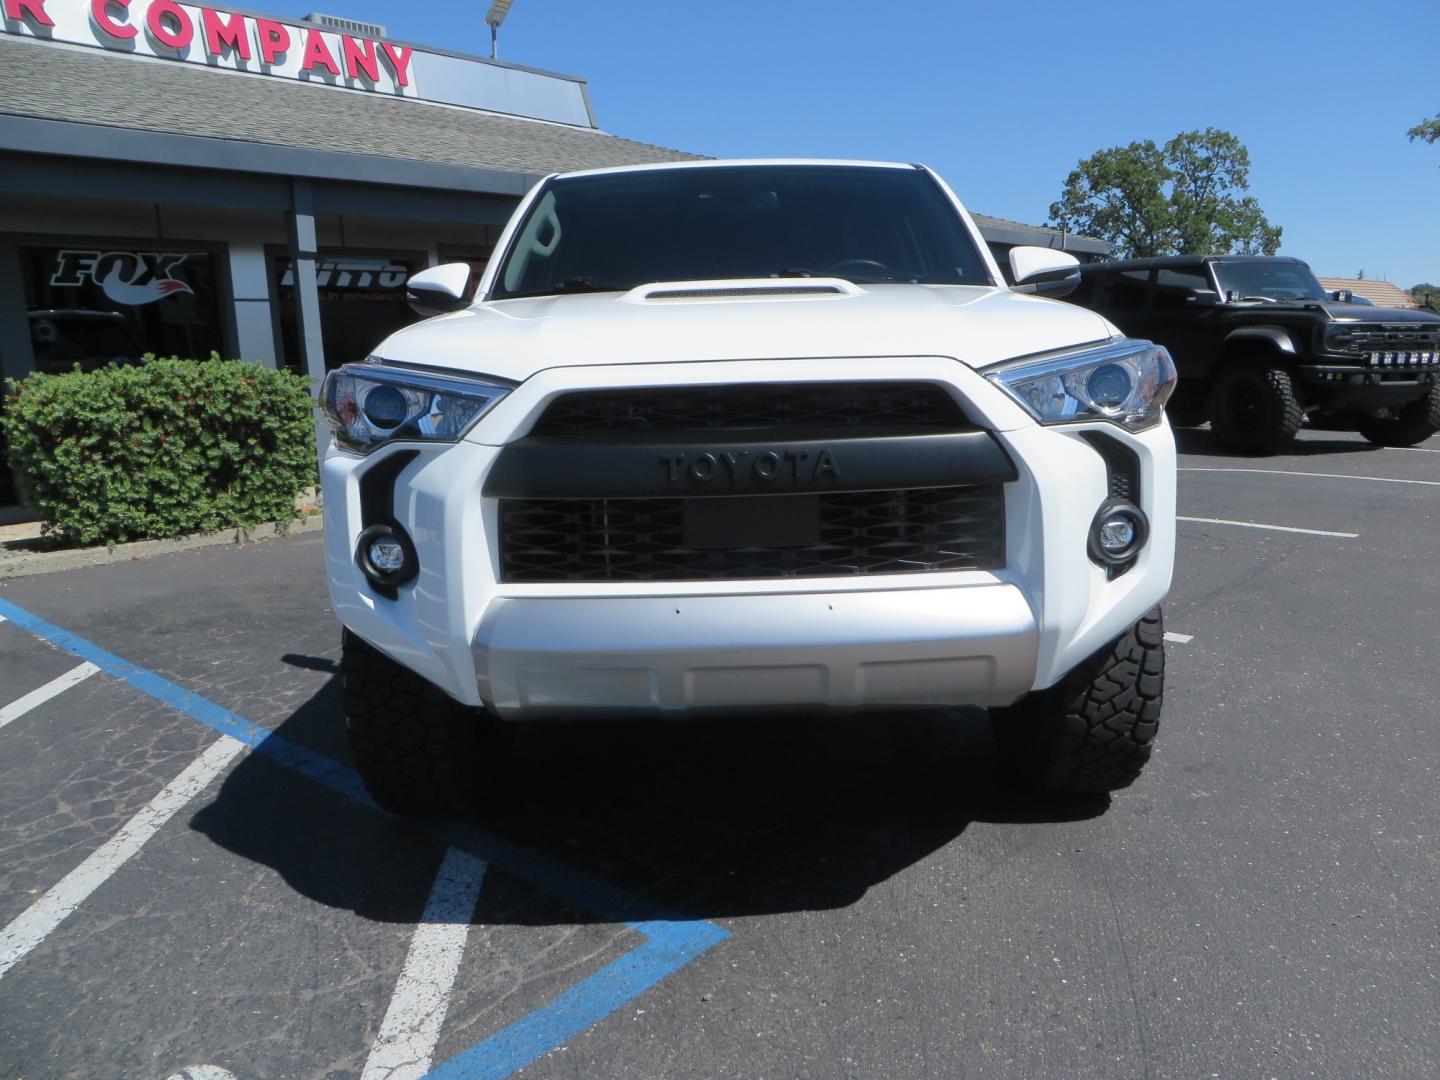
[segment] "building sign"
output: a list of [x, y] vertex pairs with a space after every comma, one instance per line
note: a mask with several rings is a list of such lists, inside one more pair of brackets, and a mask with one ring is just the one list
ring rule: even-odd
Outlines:
[[88, 282], [97, 285], [108, 300], [121, 306], [137, 306], [154, 302], [177, 293], [193, 293], [191, 287], [182, 278], [174, 276], [182, 264], [194, 256], [192, 252], [167, 253], [62, 249], [57, 253], [56, 268], [49, 281], [50, 286], [82, 287]]
[[167, 0], [0, 0], [0, 32], [20, 37], [61, 42], [200, 65], [214, 69], [254, 73], [319, 84], [420, 99], [589, 127], [594, 126], [582, 80], [493, 63], [484, 59], [361, 36], [297, 20], [274, 18], [214, 6]]
[[[393, 291], [403, 288], [411, 272], [411, 264], [395, 262], [383, 259], [341, 257], [318, 259], [316, 265], [316, 285], [322, 291], [374, 291], [391, 300]], [[293, 287], [295, 271], [288, 261], [279, 284], [285, 288]]]
[[74, 43], [225, 68], [417, 97], [412, 48], [328, 30], [312, 25], [266, 18], [170, 0], [2, 0], [7, 31]]

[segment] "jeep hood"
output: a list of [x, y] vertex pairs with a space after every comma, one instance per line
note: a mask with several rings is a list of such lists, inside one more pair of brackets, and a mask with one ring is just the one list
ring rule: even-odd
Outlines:
[[1106, 340], [1119, 332], [1098, 314], [1075, 306], [992, 287], [907, 285], [870, 285], [842, 294], [666, 299], [637, 296], [639, 292], [556, 295], [488, 302], [411, 326], [389, 337], [375, 352], [386, 360], [453, 369], [522, 381], [546, 368], [590, 365], [871, 356], [949, 356], [977, 369], [1019, 356]]

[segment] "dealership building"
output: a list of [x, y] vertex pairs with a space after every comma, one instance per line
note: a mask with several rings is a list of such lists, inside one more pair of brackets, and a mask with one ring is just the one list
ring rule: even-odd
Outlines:
[[[480, 270], [518, 198], [539, 178], [552, 171], [688, 159], [700, 156], [617, 137], [600, 129], [585, 79], [391, 39], [383, 28], [319, 14], [297, 20], [168, 0], [0, 0], [0, 371], [11, 378], [105, 358], [146, 353], [202, 357], [214, 353], [313, 373], [362, 357], [382, 336], [414, 319], [403, 298], [406, 275], [439, 262], [465, 261]], [[998, 254], [1019, 243], [1063, 247], [1085, 260], [1106, 252], [1102, 242], [977, 215], [981, 230]]]

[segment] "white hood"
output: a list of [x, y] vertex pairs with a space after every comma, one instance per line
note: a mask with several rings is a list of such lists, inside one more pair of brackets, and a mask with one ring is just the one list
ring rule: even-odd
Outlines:
[[977, 369], [1019, 356], [1106, 340], [1119, 333], [1106, 320], [1086, 309], [997, 288], [968, 286], [870, 285], [844, 295], [685, 299], [637, 299], [635, 294], [604, 293], [548, 296], [481, 303], [456, 314], [430, 319], [391, 335], [376, 352], [386, 360], [461, 370], [521, 381], [546, 368], [610, 364], [881, 356], [949, 356]]

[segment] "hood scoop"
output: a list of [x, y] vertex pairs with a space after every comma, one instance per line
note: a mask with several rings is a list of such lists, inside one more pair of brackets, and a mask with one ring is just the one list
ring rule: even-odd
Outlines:
[[743, 299], [750, 300], [813, 298], [860, 295], [865, 291], [851, 282], [838, 278], [760, 278], [650, 283], [636, 287], [619, 298], [621, 302], [638, 303]]

